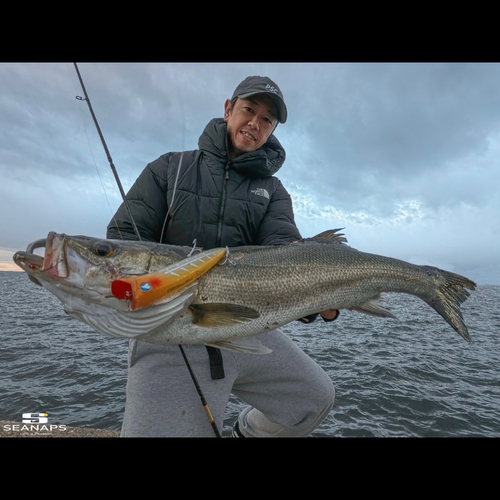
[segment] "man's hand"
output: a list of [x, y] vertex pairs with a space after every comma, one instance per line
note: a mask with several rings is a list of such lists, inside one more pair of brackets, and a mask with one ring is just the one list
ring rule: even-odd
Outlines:
[[329, 310], [328, 310], [320, 312], [320, 314], [326, 322], [327, 321], [332, 321], [336, 319], [338, 315], [339, 311], [335, 309], [331, 309]]
[[331, 310], [322, 311], [321, 313], [316, 313], [299, 319], [298, 321], [300, 321], [304, 323], [311, 323], [317, 318], [318, 314], [320, 314], [322, 317], [324, 321], [333, 321], [338, 318], [339, 312], [339, 311], [335, 309], [329, 309]]

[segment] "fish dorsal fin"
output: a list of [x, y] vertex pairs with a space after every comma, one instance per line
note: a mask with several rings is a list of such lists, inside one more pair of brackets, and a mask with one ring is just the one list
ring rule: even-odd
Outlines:
[[258, 318], [261, 314], [256, 310], [248, 307], [235, 304], [219, 303], [210, 303], [208, 304], [191, 304], [189, 307], [193, 314], [193, 323], [201, 327], [216, 327], [229, 326], [253, 320]]
[[329, 243], [338, 244], [347, 243], [347, 239], [345, 238], [343, 233], [337, 233], [345, 228], [338, 228], [336, 229], [328, 230], [321, 233], [313, 237], [300, 240], [306, 242], [311, 241], [319, 243]]
[[234, 352], [239, 352], [249, 354], [268, 354], [272, 353], [272, 350], [264, 346], [259, 340], [254, 337], [245, 337], [247, 338], [235, 339], [231, 339], [223, 341], [219, 341], [211, 343], [206, 345], [227, 350]]

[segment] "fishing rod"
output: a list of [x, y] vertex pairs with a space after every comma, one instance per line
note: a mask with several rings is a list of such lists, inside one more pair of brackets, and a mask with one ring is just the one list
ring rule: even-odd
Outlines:
[[[139, 240], [142, 241], [134, 219], [119, 177], [113, 162], [102, 133], [95, 115], [89, 98], [76, 62], [75, 61], [74, 66], [84, 93], [85, 97], [76, 96], [77, 101], [78, 100], [86, 101], [106, 154], [123, 200], [126, 209], [132, 224], [135, 233]], [[183, 348], [181, 344], [178, 344], [180, 350], [192, 380], [200, 398], [205, 411], [216, 437], [220, 438], [221, 436], [215, 421], [198, 382]], [[176, 181], [180, 170], [180, 164], [179, 166]], [[182, 155], [180, 161], [182, 163]], [[164, 227], [163, 226], [162, 233], [163, 234]], [[175, 185], [174, 187], [174, 194], [175, 192]]]

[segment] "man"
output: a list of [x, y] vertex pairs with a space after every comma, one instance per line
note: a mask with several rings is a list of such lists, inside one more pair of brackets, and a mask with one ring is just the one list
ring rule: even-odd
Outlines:
[[[214, 119], [208, 124], [199, 140], [199, 150], [180, 153], [167, 153], [148, 165], [126, 195], [142, 239], [177, 245], [196, 245], [207, 249], [226, 246], [290, 244], [302, 238], [295, 224], [290, 196], [275, 175], [285, 160], [285, 152], [273, 133], [278, 123], [286, 123], [287, 111], [281, 91], [268, 77], [253, 76], [245, 79], [236, 89], [231, 100], [225, 102], [223, 119]], [[224, 411], [231, 393], [249, 405], [239, 416], [232, 433], [236, 437], [270, 437], [307, 436], [323, 421], [333, 406], [335, 391], [327, 374], [288, 338], [276, 329], [258, 336], [259, 340], [274, 352], [266, 355], [246, 354], [194, 345], [186, 346], [186, 354], [219, 429], [222, 429]], [[127, 394], [122, 436], [186, 436], [213, 437], [214, 433], [205, 413], [178, 346], [156, 345], [134, 340], [130, 342]], [[137, 239], [123, 204], [108, 226], [107, 238]], [[336, 319], [338, 310], [321, 312], [325, 320]]]

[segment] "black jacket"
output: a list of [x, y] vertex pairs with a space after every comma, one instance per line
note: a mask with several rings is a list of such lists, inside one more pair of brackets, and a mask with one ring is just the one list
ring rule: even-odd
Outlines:
[[[207, 249], [223, 246], [262, 245], [277, 245], [291, 242], [302, 238], [295, 224], [290, 195], [274, 175], [285, 161], [285, 152], [277, 139], [272, 134], [266, 144], [254, 152], [242, 154], [230, 162], [227, 153], [227, 140], [226, 123], [221, 119], [214, 119], [206, 127], [199, 140], [199, 150], [164, 154], [145, 168], [127, 194], [127, 198], [142, 239], [177, 245], [191, 245], [196, 238], [196, 245]], [[108, 226], [107, 237], [115, 239], [137, 239], [123, 203]], [[181, 166], [174, 195], [174, 189], [179, 164], [182, 160]], [[166, 226], [163, 231], [166, 214], [170, 206], [170, 212]]]

